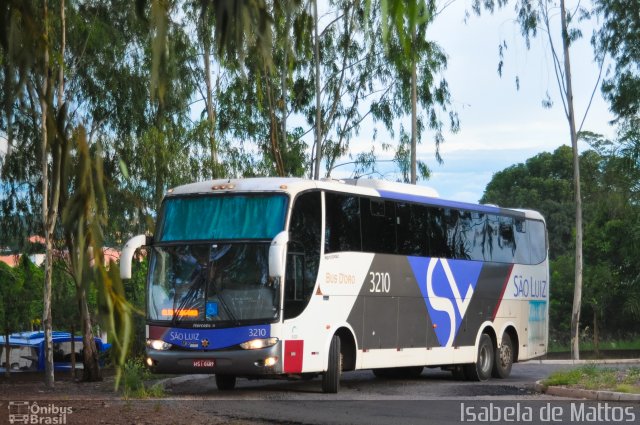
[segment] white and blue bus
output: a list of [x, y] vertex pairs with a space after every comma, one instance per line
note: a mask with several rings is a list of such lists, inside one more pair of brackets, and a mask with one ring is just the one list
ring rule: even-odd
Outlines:
[[130, 278], [132, 253], [143, 244], [148, 249], [150, 261], [147, 288], [147, 365], [158, 373], [214, 373], [219, 390], [234, 389], [237, 377], [279, 377], [304, 378], [322, 375], [323, 392], [338, 392], [342, 372], [369, 368], [378, 376], [418, 376], [425, 366], [449, 369], [458, 377], [473, 380], [508, 377], [513, 363], [547, 353], [549, 283], [547, 238], [544, 219], [538, 212], [443, 200], [430, 188], [375, 180], [319, 181], [291, 178], [256, 178], [208, 181], [181, 186], [167, 192], [160, 210], [154, 237], [140, 235], [129, 240], [122, 253], [121, 277]]

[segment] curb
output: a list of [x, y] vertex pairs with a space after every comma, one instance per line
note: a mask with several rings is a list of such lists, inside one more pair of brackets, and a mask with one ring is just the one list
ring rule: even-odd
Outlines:
[[609, 391], [605, 391], [589, 390], [556, 386], [548, 386], [543, 384], [541, 380], [535, 382], [535, 390], [545, 394], [559, 397], [588, 399], [602, 401], [640, 402], [640, 394], [634, 394]]

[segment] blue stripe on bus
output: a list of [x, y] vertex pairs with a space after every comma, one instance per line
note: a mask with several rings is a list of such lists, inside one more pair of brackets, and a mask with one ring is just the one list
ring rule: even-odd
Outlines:
[[212, 350], [231, 347], [250, 340], [258, 338], [270, 338], [271, 325], [254, 325], [252, 326], [247, 326], [215, 329], [169, 328], [164, 332], [162, 339], [166, 342], [188, 349], [208, 350]]
[[493, 206], [475, 204], [457, 201], [445, 200], [438, 198], [409, 194], [400, 193], [386, 190], [377, 190], [381, 197], [389, 199], [405, 201], [431, 205], [436, 206], [452, 208], [495, 214], [506, 214], [514, 216], [520, 216], [524, 217], [524, 213], [519, 211], [511, 210]]

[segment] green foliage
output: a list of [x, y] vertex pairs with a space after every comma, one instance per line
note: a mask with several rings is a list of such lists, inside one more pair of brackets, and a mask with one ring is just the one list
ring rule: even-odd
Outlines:
[[30, 318], [26, 306], [23, 302], [23, 287], [24, 283], [23, 278], [5, 263], [0, 262], [0, 324], [2, 327], [2, 334], [7, 335], [18, 330], [28, 322]]
[[124, 287], [124, 291], [127, 301], [131, 304], [132, 310], [133, 334], [130, 352], [130, 356], [136, 358], [140, 358], [144, 355], [146, 346], [145, 329], [145, 316], [146, 286], [148, 266], [148, 262], [145, 257], [142, 261], [138, 261], [134, 260], [132, 266], [132, 278], [125, 283]]
[[592, 390], [608, 390], [631, 393], [640, 393], [640, 369], [636, 367], [631, 367], [627, 369], [602, 368], [595, 365], [587, 365], [565, 371], [560, 371], [552, 373], [543, 383], [549, 386], [566, 386]]
[[623, 120], [637, 117], [640, 110], [640, 71], [638, 65], [640, 61], [640, 52], [634, 46], [640, 45], [640, 6], [637, 0], [594, 0], [596, 13], [602, 17], [602, 25], [593, 41], [597, 56], [602, 60], [607, 54], [613, 59], [614, 69], [604, 81], [602, 87], [602, 91], [611, 105], [611, 110], [618, 118]]
[[[632, 149], [624, 149], [598, 135], [587, 133], [581, 135], [594, 149], [583, 152], [580, 158], [583, 170], [582, 189], [584, 205], [584, 301], [582, 334], [589, 338], [595, 338], [597, 327], [599, 339], [607, 340], [633, 337], [640, 307], [640, 282], [637, 277], [640, 269], [636, 260], [640, 247], [640, 223], [637, 218], [639, 213], [637, 200], [638, 163], [633, 160]], [[553, 343], [564, 343], [569, 335], [574, 276], [573, 226], [573, 199], [571, 149], [565, 145], [550, 153], [541, 153], [521, 164], [517, 164], [495, 174], [485, 190], [481, 202], [513, 207], [531, 208], [540, 211], [547, 220], [551, 263], [550, 336]]]
[[[427, 29], [437, 15], [437, 3], [433, 0], [384, 1], [380, 2], [382, 10], [381, 18], [383, 29], [381, 38], [384, 43], [384, 59], [387, 64], [387, 76], [379, 78], [383, 81], [392, 79], [389, 96], [374, 103], [372, 110], [374, 118], [383, 122], [387, 129], [392, 131], [393, 119], [411, 113], [416, 114], [416, 128], [412, 130], [411, 138], [417, 143], [421, 140], [423, 132], [428, 129], [434, 133], [433, 138], [436, 150], [436, 160], [442, 161], [439, 151], [440, 144], [444, 141], [444, 130], [447, 126], [451, 132], [457, 132], [459, 128], [459, 121], [457, 113], [451, 109], [451, 97], [447, 81], [442, 76], [447, 67], [448, 56], [436, 42], [427, 39]], [[407, 163], [412, 169], [414, 165], [420, 169], [423, 177], [429, 175], [424, 164], [411, 164], [411, 152], [414, 148], [406, 148], [401, 129], [400, 141], [396, 150], [395, 159], [404, 176], [404, 181], [409, 182], [405, 170]], [[415, 91], [415, 101], [412, 97]], [[448, 119], [442, 119], [443, 114]]]
[[125, 399], [134, 398], [158, 398], [165, 395], [163, 387], [160, 384], [150, 385], [144, 381], [149, 381], [151, 377], [150, 373], [140, 358], [130, 358], [124, 365], [122, 383], [123, 381], [122, 392]]

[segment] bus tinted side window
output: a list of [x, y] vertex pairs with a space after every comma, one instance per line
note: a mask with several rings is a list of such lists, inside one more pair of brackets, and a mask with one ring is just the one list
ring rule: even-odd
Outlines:
[[348, 251], [354, 251], [358, 252], [362, 250], [361, 236], [359, 198], [355, 196], [335, 193], [325, 193], [326, 222], [325, 237], [325, 253]]
[[429, 224], [428, 231], [428, 257], [448, 258], [452, 258], [448, 243], [447, 224], [444, 208], [440, 208], [432, 207], [427, 209], [428, 219]]
[[360, 198], [362, 229], [362, 250], [365, 252], [393, 254], [396, 252], [395, 203], [390, 201], [385, 201], [377, 199]]
[[530, 250], [531, 260], [531, 264], [540, 264], [546, 257], [547, 252], [546, 245], [546, 235], [544, 223], [536, 220], [527, 220], [526, 224], [527, 226], [527, 232], [529, 235]]
[[396, 203], [397, 225], [397, 244], [398, 254], [402, 255], [417, 256], [427, 256], [428, 244], [428, 228], [429, 224], [427, 207], [415, 204]]
[[320, 257], [321, 215], [321, 195], [319, 191], [304, 193], [296, 198], [292, 213], [289, 232], [290, 240], [288, 246], [287, 267], [286, 274], [284, 315], [285, 319], [299, 315], [307, 304], [313, 292], [317, 277]]
[[527, 230], [526, 220], [520, 218], [516, 218], [514, 228], [515, 253], [514, 260], [515, 263], [527, 264], [531, 264], [530, 254], [529, 239], [528, 235]]

